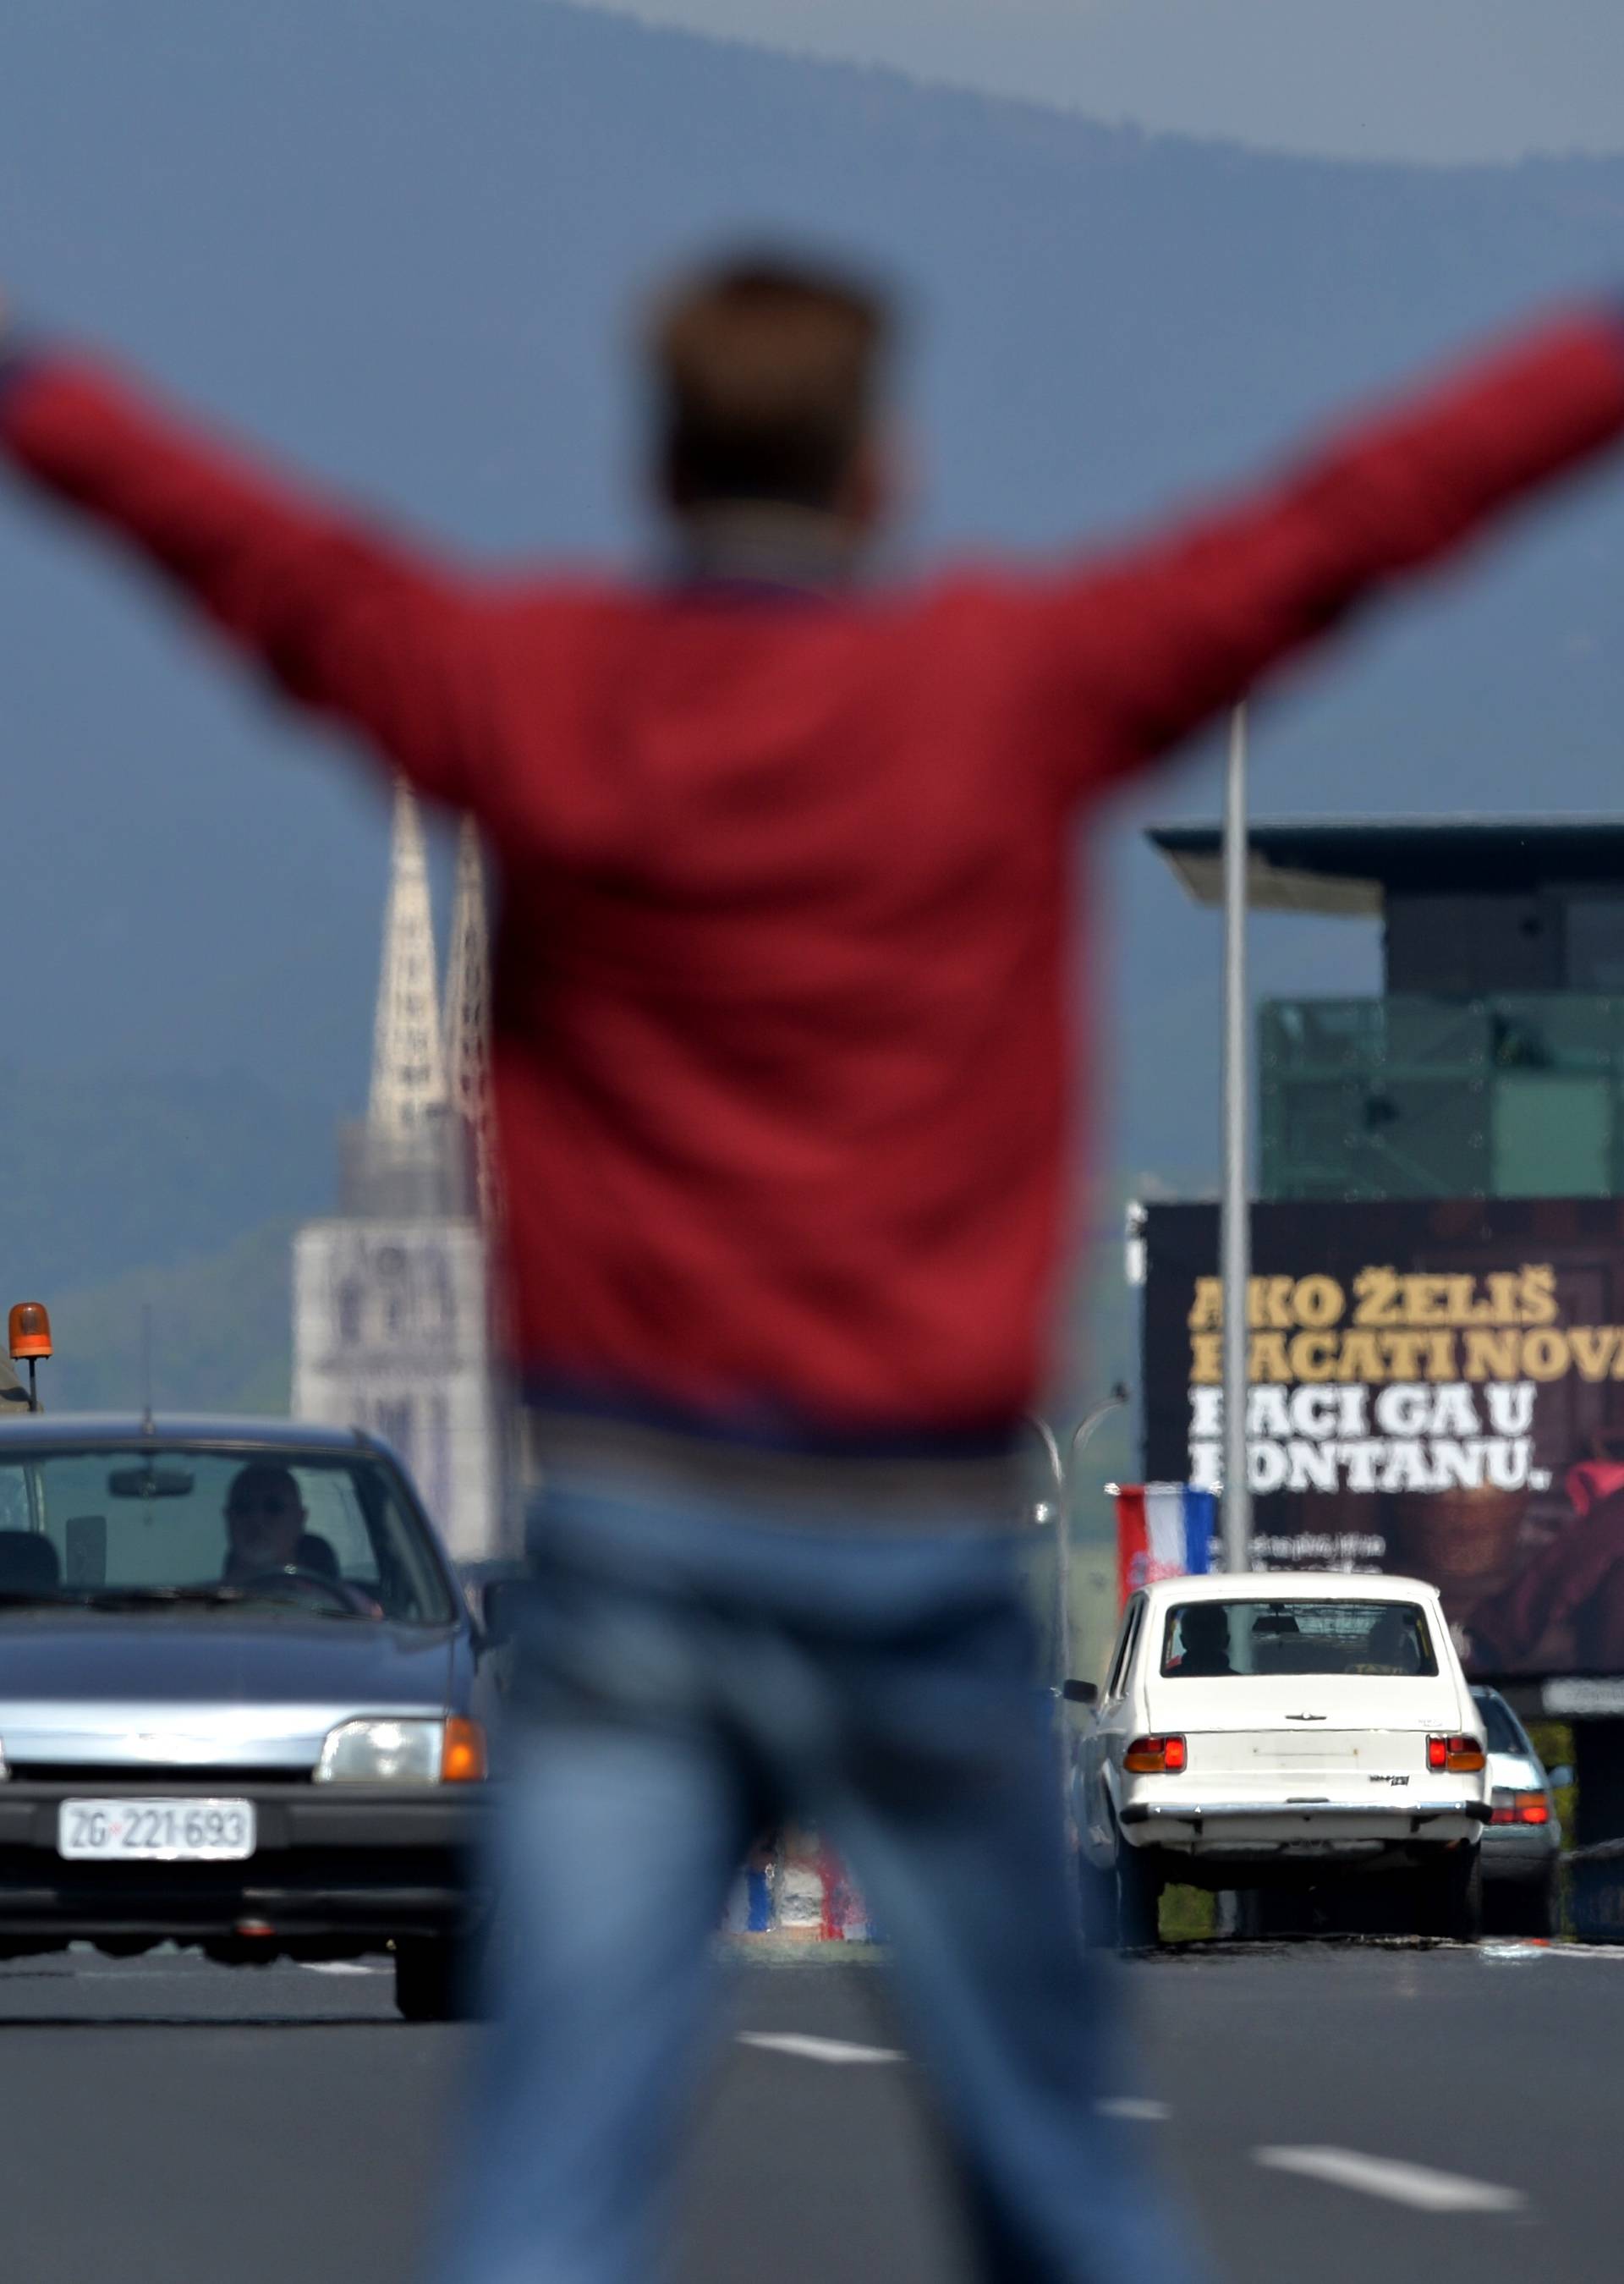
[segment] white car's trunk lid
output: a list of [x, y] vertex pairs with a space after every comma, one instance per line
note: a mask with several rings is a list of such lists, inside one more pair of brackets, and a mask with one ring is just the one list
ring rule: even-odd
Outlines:
[[1462, 1724], [1456, 1693], [1449, 1677], [1349, 1676], [1161, 1678], [1147, 1685], [1146, 1700], [1150, 1729], [1186, 1736], [1191, 1772], [1261, 1775], [1272, 1771], [1306, 1778], [1315, 1771], [1415, 1776], [1425, 1772], [1425, 1737], [1456, 1731]]
[[1425, 1746], [1419, 1732], [1361, 1729], [1299, 1735], [1278, 1731], [1199, 1733], [1188, 1737], [1189, 1766], [1192, 1773], [1254, 1775], [1271, 1772], [1306, 1776], [1315, 1771], [1416, 1776], [1425, 1770]]

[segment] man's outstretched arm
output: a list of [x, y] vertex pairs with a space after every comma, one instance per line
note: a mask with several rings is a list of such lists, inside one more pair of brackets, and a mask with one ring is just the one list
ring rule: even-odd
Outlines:
[[392, 537], [326, 505], [215, 442], [103, 367], [20, 340], [0, 329], [0, 443], [14, 467], [43, 490], [113, 533], [188, 596], [295, 701], [356, 727], [427, 794], [479, 814], [495, 795], [488, 778], [496, 745], [490, 733], [489, 612], [472, 585], [441, 571]]
[[1054, 583], [1037, 601], [1042, 677], [1050, 699], [1053, 737], [1074, 790], [1110, 780], [1159, 754], [1238, 700], [1269, 669], [1340, 625], [1359, 605], [1458, 550], [1492, 519], [1624, 436], [1624, 305], [1545, 325], [1332, 440], [1261, 489]]

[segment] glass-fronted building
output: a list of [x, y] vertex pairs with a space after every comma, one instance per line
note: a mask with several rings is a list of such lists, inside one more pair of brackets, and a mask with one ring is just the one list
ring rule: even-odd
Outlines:
[[[1258, 1010], [1259, 1196], [1278, 1201], [1493, 1197], [1608, 1197], [1624, 1194], [1624, 826], [1612, 821], [1565, 819], [1261, 824], [1250, 833], [1250, 896], [1256, 908], [1370, 917], [1383, 927], [1385, 991], [1378, 997], [1269, 999]], [[1221, 900], [1220, 838], [1214, 827], [1159, 828], [1150, 837], [1198, 901]]]

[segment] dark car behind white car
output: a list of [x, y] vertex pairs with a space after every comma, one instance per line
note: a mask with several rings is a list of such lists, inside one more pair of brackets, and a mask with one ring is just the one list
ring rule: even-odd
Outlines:
[[1479, 1685], [1472, 1689], [1487, 1732], [1492, 1813], [1481, 1843], [1487, 1920], [1496, 1931], [1534, 1936], [1555, 1936], [1561, 1928], [1560, 1858], [1562, 1832], [1550, 1781], [1534, 1745], [1505, 1700], [1494, 1688]]

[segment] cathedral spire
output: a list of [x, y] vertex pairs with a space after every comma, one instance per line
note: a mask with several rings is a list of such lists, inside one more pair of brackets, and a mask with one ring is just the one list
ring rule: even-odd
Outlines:
[[483, 861], [478, 833], [472, 819], [464, 818], [459, 833], [456, 890], [446, 997], [446, 1066], [450, 1104], [465, 1133], [476, 1178], [478, 1208], [483, 1218], [489, 1209], [489, 952]]
[[374, 1036], [373, 1059], [367, 1117], [367, 1133], [375, 1143], [408, 1147], [425, 1139], [436, 1119], [442, 1119], [449, 1102], [439, 1014], [435, 952], [423, 832], [416, 803], [404, 782], [397, 785], [393, 824], [390, 878]]

